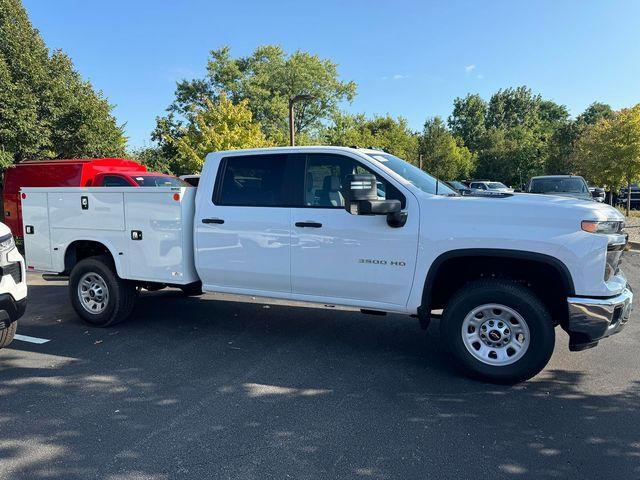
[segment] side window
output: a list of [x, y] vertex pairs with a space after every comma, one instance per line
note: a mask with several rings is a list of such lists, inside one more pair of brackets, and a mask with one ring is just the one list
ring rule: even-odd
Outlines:
[[344, 208], [344, 198], [341, 192], [343, 182], [348, 174], [372, 174], [376, 175], [378, 190], [378, 199], [396, 199], [400, 200], [404, 209], [406, 199], [398, 189], [377, 175], [355, 160], [345, 156], [326, 154], [308, 154], [306, 162], [305, 175], [304, 206], [328, 208]]
[[287, 155], [256, 155], [254, 156], [234, 156], [223, 159], [223, 169], [222, 176], [215, 189], [213, 201], [218, 205], [267, 207], [272, 206], [285, 206], [290, 205], [289, 193], [292, 189], [287, 189], [287, 183], [285, 179], [287, 168]]
[[107, 187], [131, 187], [132, 185], [124, 178], [120, 176], [114, 175], [107, 175], [103, 177], [102, 186]]

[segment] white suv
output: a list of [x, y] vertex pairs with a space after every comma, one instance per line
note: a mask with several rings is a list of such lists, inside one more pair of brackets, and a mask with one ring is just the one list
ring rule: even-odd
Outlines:
[[25, 264], [22, 256], [16, 248], [12, 234], [7, 226], [0, 222], [0, 343], [0, 349], [12, 343], [17, 327], [17, 321], [25, 312], [27, 300], [27, 292]]

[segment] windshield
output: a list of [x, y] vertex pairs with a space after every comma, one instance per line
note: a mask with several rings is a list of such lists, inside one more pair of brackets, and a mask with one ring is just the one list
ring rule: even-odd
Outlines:
[[462, 183], [458, 181], [449, 181], [448, 184], [457, 189], [464, 189], [469, 188]]
[[385, 153], [370, 153], [369, 156], [378, 161], [399, 175], [413, 185], [426, 193], [432, 194], [436, 194], [436, 187], [438, 195], [445, 195], [458, 196], [457, 193], [443, 182], [436, 179], [422, 170], [393, 155]]
[[500, 182], [487, 182], [486, 184], [488, 188], [493, 190], [500, 189], [507, 189], [508, 187], [502, 183]]
[[155, 187], [166, 186], [175, 187], [192, 186], [180, 179], [175, 177], [169, 176], [153, 175], [155, 176], [137, 176], [133, 177], [134, 181], [141, 187]]
[[532, 179], [529, 192], [534, 193], [552, 194], [555, 193], [572, 193], [589, 194], [585, 180], [579, 177], [573, 177], [571, 178], [546, 178]]

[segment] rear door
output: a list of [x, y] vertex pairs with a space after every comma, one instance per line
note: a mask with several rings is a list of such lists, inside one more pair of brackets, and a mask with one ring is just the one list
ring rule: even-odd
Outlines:
[[24, 237], [26, 260], [27, 269], [47, 271], [52, 269], [51, 241], [49, 215], [48, 202], [48, 197], [47, 193], [37, 193], [29, 192], [24, 194], [22, 201], [22, 212], [24, 223]]
[[[212, 198], [200, 200], [195, 220], [196, 246], [196, 268], [205, 288], [234, 293], [265, 293], [275, 292], [291, 294], [290, 269], [290, 229], [292, 193], [290, 156], [286, 154], [264, 154], [260, 155], [230, 155], [221, 161]], [[209, 190], [200, 185], [200, 191]]]

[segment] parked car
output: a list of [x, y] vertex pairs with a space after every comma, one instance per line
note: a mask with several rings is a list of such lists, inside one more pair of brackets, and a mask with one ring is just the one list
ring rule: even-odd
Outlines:
[[22, 234], [23, 230], [21, 206], [19, 192], [21, 187], [75, 187], [98, 186], [154, 186], [169, 184], [176, 186], [182, 185], [177, 178], [163, 174], [148, 172], [146, 167], [134, 161], [120, 158], [100, 158], [98, 159], [79, 159], [36, 161], [27, 161], [21, 162], [7, 169], [4, 174], [3, 198], [4, 210], [4, 220], [14, 236], [17, 243], [21, 246], [23, 239]]
[[593, 198], [590, 192], [587, 184], [583, 177], [571, 175], [551, 175], [547, 176], [540, 176], [532, 177], [524, 190], [529, 193], [564, 196], [586, 200], [593, 201]]
[[515, 191], [501, 182], [481, 180], [474, 180], [469, 183], [469, 187], [473, 194], [497, 194], [512, 193]]
[[17, 321], [24, 314], [27, 303], [27, 288], [25, 276], [26, 272], [23, 258], [16, 248], [10, 229], [4, 224], [0, 222], [0, 340], [0, 348], [4, 348], [12, 342], [17, 329]]
[[463, 195], [469, 195], [473, 192], [472, 191], [469, 187], [469, 186], [460, 181], [447, 181], [448, 184], [460, 194]]
[[[636, 184], [631, 184], [630, 189], [631, 192], [630, 205], [632, 209], [640, 209], [640, 187]], [[626, 187], [622, 187], [617, 195], [616, 204], [621, 206], [626, 207], [627, 203], [627, 196], [628, 188]]]
[[506, 195], [494, 198], [462, 196], [420, 169], [386, 152], [366, 149], [314, 146], [214, 152], [206, 156], [200, 188], [164, 187], [149, 189], [115, 188], [109, 203], [90, 188], [22, 188], [28, 269], [69, 275], [70, 298], [76, 313], [90, 325], [106, 327], [124, 320], [131, 314], [140, 287], [156, 289], [169, 285], [181, 288], [190, 294], [203, 291], [309, 302], [320, 309], [339, 305], [373, 314], [397, 313], [416, 316], [424, 329], [429, 325], [433, 310], [443, 310], [440, 323], [441, 339], [462, 371], [493, 382], [514, 382], [528, 379], [544, 368], [554, 351], [556, 325], [569, 333], [569, 350], [592, 348], [602, 339], [621, 330], [629, 318], [633, 295], [619, 266], [626, 243], [623, 215], [610, 205], [531, 195]]
[[605, 202], [606, 197], [606, 193], [604, 188], [598, 187], [589, 187], [589, 190], [593, 199], [598, 202], [601, 202], [599, 203]]

